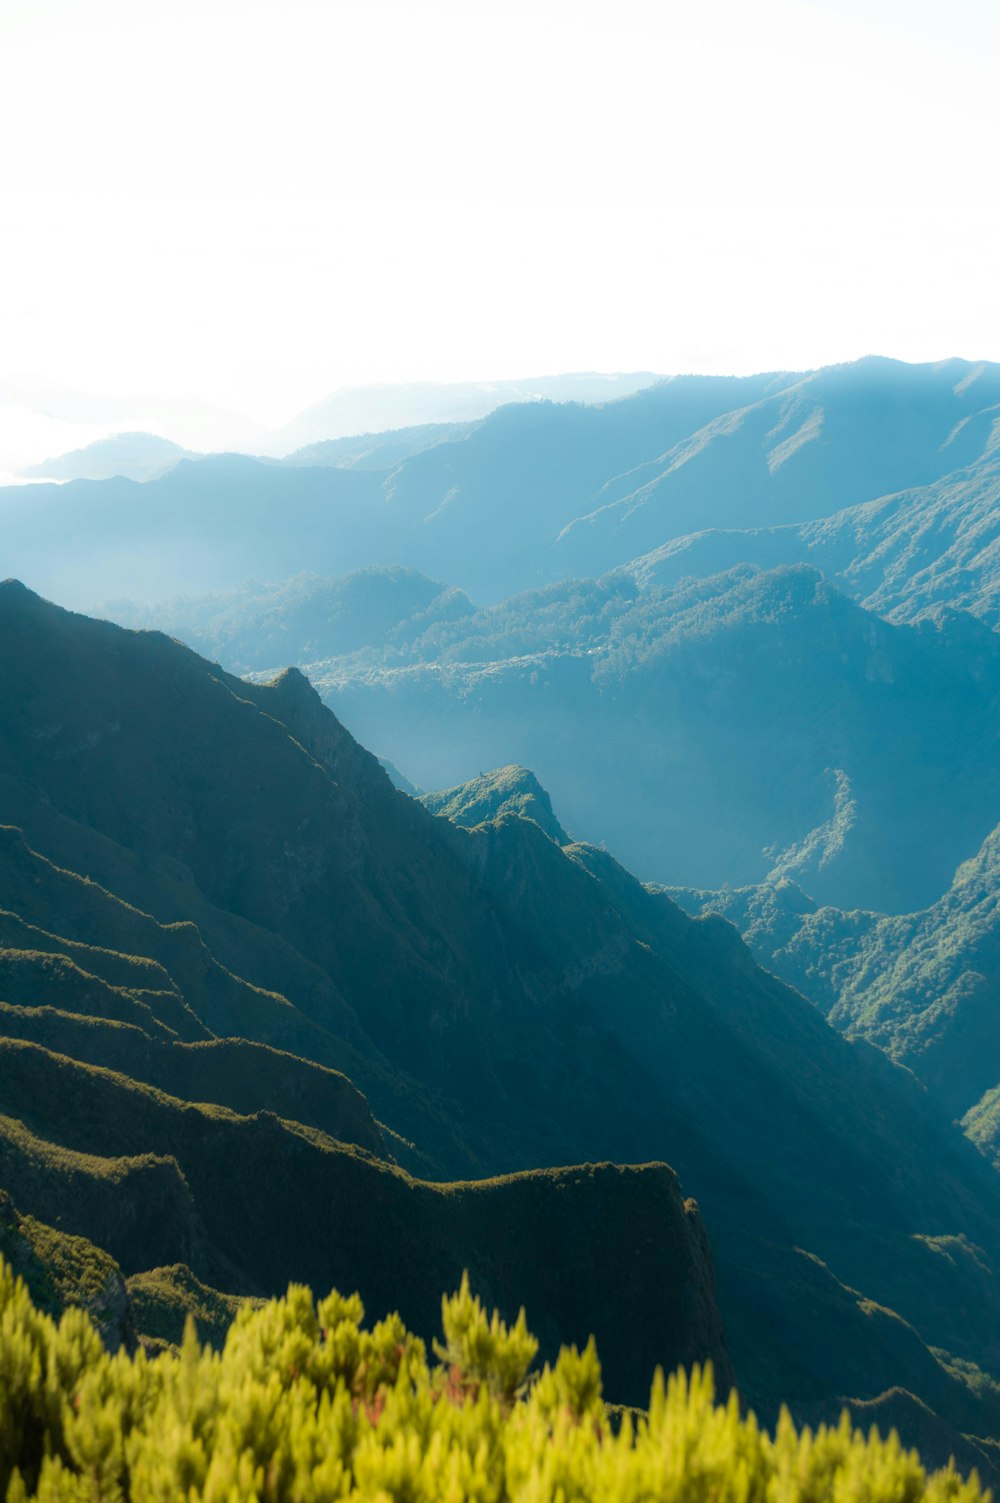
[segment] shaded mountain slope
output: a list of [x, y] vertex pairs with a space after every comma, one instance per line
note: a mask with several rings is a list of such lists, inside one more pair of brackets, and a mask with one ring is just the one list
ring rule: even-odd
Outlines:
[[[844, 1041], [805, 1000], [758, 969], [729, 925], [692, 921], [591, 846], [558, 846], [534, 821], [509, 812], [467, 831], [398, 792], [296, 672], [259, 687], [232, 678], [169, 639], [71, 616], [10, 583], [0, 598], [0, 819], [25, 831], [27, 846], [12, 835], [8, 911], [52, 935], [150, 958], [171, 975], [172, 946], [202, 956], [201, 1003], [182, 995], [207, 1028], [216, 981], [233, 1009], [260, 996], [266, 1025], [287, 1012], [297, 1051], [347, 1071], [388, 1127], [412, 1139], [449, 1178], [564, 1163], [669, 1159], [699, 1199], [716, 1253], [723, 1316], [742, 1390], [762, 1409], [869, 1397], [900, 1381], [962, 1432], [991, 1425], [969, 1385], [931, 1347], [997, 1372], [1000, 1298], [987, 1249], [1000, 1243], [1000, 1179], [968, 1142], [935, 1115], [914, 1082], [871, 1049]], [[399, 1197], [407, 1176], [260, 1109], [235, 1128], [225, 1108], [165, 1105], [156, 1092], [13, 1039], [1, 1086], [11, 1122], [5, 1161], [16, 1201], [44, 1220], [77, 1172], [88, 1234], [134, 1269], [181, 1262], [212, 1287], [238, 1290], [248, 1242], [265, 1270], [286, 1279], [282, 1222], [251, 1197], [309, 1152], [339, 1176], [317, 1200], [351, 1257], [366, 1257], [378, 1196]], [[634, 1254], [624, 1228], [643, 1215], [598, 1190], [590, 1223], [611, 1229], [617, 1259]], [[519, 1191], [476, 1225], [523, 1240], [537, 1191]], [[327, 1256], [308, 1228], [329, 1225], [308, 1199], [287, 1211], [304, 1261]], [[244, 1199], [236, 1205], [213, 1187], [224, 1155]], [[422, 1244], [421, 1222], [392, 1244], [395, 1268]], [[101, 915], [147, 944], [101, 943]], [[65, 1048], [82, 1025], [44, 1015]], [[936, 1248], [941, 1237], [974, 1251], [945, 1259]], [[429, 1188], [403, 1196], [406, 1204], [441, 1205]], [[252, 1004], [243, 1027], [224, 1030], [260, 1038]], [[136, 1214], [126, 1225], [113, 1211], [124, 1195]], [[444, 1224], [435, 1221], [426, 1246], [445, 1246]], [[59, 1115], [65, 1097], [81, 1105], [79, 1120]], [[463, 1252], [451, 1226], [448, 1256]], [[449, 1280], [435, 1269], [434, 1298]]]
[[[251, 984], [218, 962], [192, 921], [164, 924], [117, 898], [94, 881], [54, 865], [30, 849], [21, 830], [0, 826], [2, 901], [45, 923], [60, 925], [71, 937], [55, 935], [0, 910], [0, 963], [24, 988], [19, 994], [33, 1008], [64, 1013], [58, 1028], [72, 1027], [66, 1008], [88, 1020], [110, 1019], [133, 1023], [145, 1040], [237, 1038], [240, 1059], [227, 1058], [226, 1089], [242, 1093], [241, 1079], [267, 1077], [241, 1040], [250, 1037], [281, 1052], [268, 1056], [277, 1073], [254, 1106], [270, 1108], [274, 1089], [313, 1097], [288, 1050], [339, 1071], [349, 1070], [406, 1138], [393, 1137], [393, 1152], [411, 1166], [442, 1173], [441, 1162], [454, 1163], [474, 1150], [464, 1138], [458, 1146], [455, 1131], [432, 1094], [382, 1058], [326, 975], [278, 938], [198, 902], [188, 889], [188, 905], [226, 945], [269, 977], [281, 974], [301, 1005], [266, 987]], [[77, 826], [59, 821], [49, 833], [81, 859], [127, 881], [136, 868], [105, 844], [80, 844]], [[179, 1008], [186, 1027], [157, 1026], [149, 1010], [138, 1007], [126, 983], [135, 979], [160, 986], [157, 1006]], [[114, 1066], [117, 1054], [105, 1058], [101, 1050], [125, 1048], [131, 1034], [90, 1029], [83, 1057]], [[112, 985], [103, 989], [77, 976], [77, 968], [102, 974]], [[424, 1151], [416, 1154], [406, 1139], [419, 1134]], [[163, 901], [179, 901], [170, 885], [164, 894], [154, 886]], [[223, 1087], [218, 1081], [206, 1095], [216, 1100]]]
[[559, 540], [574, 573], [598, 572], [601, 560], [621, 562], [623, 546], [638, 555], [672, 538], [706, 528], [759, 527], [812, 522], [846, 507], [910, 487], [930, 484], [983, 458], [990, 450], [1000, 397], [1000, 366], [954, 361], [912, 366], [890, 360], [871, 358], [850, 364], [825, 368], [785, 383], [748, 405], [719, 417], [652, 462], [605, 485], [600, 507], [573, 523]]
[[384, 1159], [393, 1156], [370, 1112], [366, 1100], [346, 1076], [297, 1056], [242, 1039], [220, 1039], [196, 1045], [152, 1039], [133, 1025], [67, 1014], [46, 1006], [27, 1008], [0, 1002], [0, 1033], [6, 1038], [32, 1042], [79, 1061], [97, 1064], [191, 1102], [211, 1102], [245, 1114], [264, 1110], [318, 1129], [336, 1140], [359, 1146]]
[[664, 1164], [625, 1169], [601, 1164], [465, 1184], [430, 1185], [265, 1112], [242, 1118], [220, 1108], [192, 1107], [103, 1070], [82, 1066], [32, 1045], [1, 1041], [0, 1107], [35, 1132], [74, 1142], [73, 1154], [51, 1155], [48, 1175], [39, 1173], [23, 1135], [3, 1134], [3, 1173], [21, 1205], [34, 1206], [108, 1247], [128, 1275], [149, 1267], [162, 1245], [143, 1199], [146, 1180], [119, 1187], [119, 1227], [112, 1229], [66, 1181], [67, 1176], [112, 1177], [121, 1157], [140, 1143], [177, 1174], [190, 1198], [188, 1225], [178, 1230], [194, 1275], [247, 1293], [280, 1293], [289, 1280], [354, 1289], [374, 1308], [397, 1308], [416, 1329], [430, 1336], [439, 1318], [440, 1288], [454, 1284], [466, 1266], [489, 1300], [514, 1313], [520, 1302], [540, 1312], [536, 1328], [547, 1356], [564, 1341], [584, 1341], [592, 1330], [604, 1344], [607, 1388], [623, 1402], [639, 1403], [649, 1370], [668, 1352], [679, 1362], [712, 1358], [726, 1381], [730, 1372], [715, 1304], [708, 1244], [694, 1205], [682, 1200], [675, 1175]]
[[26, 1001], [31, 1005], [42, 997], [47, 1005], [57, 1004], [63, 1010], [132, 1024], [160, 1039], [203, 1039], [209, 1035], [173, 989], [153, 991], [111, 986], [85, 971], [67, 956], [48, 952], [6, 948], [0, 952], [0, 994], [14, 1004]]
[[136, 1335], [133, 1307], [119, 1266], [107, 1252], [84, 1239], [56, 1229], [18, 1211], [7, 1191], [0, 1189], [0, 1253], [16, 1275], [25, 1280], [36, 1308], [56, 1317], [71, 1305], [86, 1309], [104, 1342], [112, 1350], [133, 1347]]
[[326, 699], [358, 736], [387, 755], [424, 787], [450, 787], [481, 768], [508, 761], [530, 766], [551, 791], [569, 828], [590, 840], [603, 841], [645, 879], [697, 886], [739, 885], [777, 873], [793, 876], [825, 901], [899, 912], [934, 900], [962, 858], [979, 845], [1000, 814], [1000, 779], [994, 751], [1000, 727], [1000, 641], [966, 616], [901, 628], [863, 611], [805, 566], [762, 571], [744, 565], [719, 576], [639, 593], [611, 577], [599, 585], [573, 584], [530, 595], [434, 631], [377, 662], [338, 660], [309, 667]]

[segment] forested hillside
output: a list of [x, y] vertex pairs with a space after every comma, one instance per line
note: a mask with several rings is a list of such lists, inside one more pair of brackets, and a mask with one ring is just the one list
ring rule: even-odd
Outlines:
[[164, 626], [241, 671], [289, 658], [300, 663], [351, 730], [425, 789], [449, 788], [499, 764], [529, 766], [555, 799], [561, 818], [574, 836], [605, 844], [645, 879], [712, 887], [792, 874], [827, 902], [902, 911], [931, 902], [998, 821], [1000, 784], [994, 749], [1000, 729], [1000, 637], [964, 614], [953, 613], [914, 625], [893, 625], [861, 609], [805, 565], [767, 570], [744, 565], [705, 580], [642, 589], [626, 574], [550, 587], [475, 611], [465, 596], [409, 572], [372, 570], [332, 581], [304, 577], [280, 588], [206, 599], [164, 615]]
[[[993, 830], [975, 857], [961, 865], [944, 895], [923, 910], [897, 916], [820, 906], [796, 884], [786, 881], [711, 893], [671, 888], [671, 895], [690, 912], [722, 914], [734, 923], [761, 962], [814, 999], [836, 1027], [870, 1040], [920, 1076], [947, 1113], [960, 1118], [1000, 1084], [1000, 1017], [996, 1008], [1000, 965], [1000, 831]], [[987, 1115], [981, 1110], [973, 1117], [983, 1137]]]
[[[557, 843], [536, 820], [546, 801], [518, 772], [478, 795], [485, 820], [466, 830], [399, 793], [296, 672], [257, 687], [233, 678], [168, 638], [69, 615], [11, 582], [0, 589], [0, 820], [5, 825], [3, 1070], [0, 1074], [6, 1179], [18, 1213], [111, 1250], [131, 1282], [157, 1263], [184, 1264], [192, 1273], [166, 1281], [175, 1301], [199, 1287], [250, 1296], [277, 1292], [291, 1272], [323, 1287], [337, 1280], [403, 1310], [425, 1332], [432, 1302], [465, 1265], [507, 1313], [537, 1287], [534, 1318], [546, 1351], [601, 1324], [610, 1396], [635, 1397], [660, 1349], [671, 1362], [711, 1353], [767, 1417], [785, 1399], [801, 1417], [836, 1416], [843, 1399], [869, 1404], [902, 1387], [937, 1415], [946, 1436], [996, 1434], [998, 1294], [989, 1252], [1000, 1232], [1000, 1179], [983, 1158], [878, 1051], [839, 1038], [812, 1005], [758, 968], [729, 925], [689, 919], [595, 847]], [[609, 1161], [668, 1161], [697, 1200], [715, 1256], [720, 1323], [702, 1224], [667, 1168], [524, 1170]]]
[[352, 730], [425, 788], [446, 787], [501, 762], [529, 765], [552, 794], [568, 828], [579, 837], [601, 842], [647, 880], [717, 886], [791, 874], [828, 902], [898, 911], [929, 903], [996, 822], [1000, 796], [995, 750], [1000, 727], [1000, 638], [963, 616], [902, 628], [862, 611], [806, 567], [762, 572], [744, 567], [710, 579], [632, 596], [616, 581], [551, 590], [433, 628], [409, 646], [385, 650], [385, 668], [349, 661], [311, 664], [319, 688]]

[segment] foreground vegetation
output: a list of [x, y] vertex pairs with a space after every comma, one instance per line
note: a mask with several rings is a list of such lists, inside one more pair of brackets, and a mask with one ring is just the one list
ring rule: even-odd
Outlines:
[[615, 1417], [603, 1403], [597, 1349], [563, 1349], [554, 1367], [530, 1373], [538, 1346], [521, 1315], [513, 1327], [487, 1315], [467, 1284], [442, 1304], [444, 1343], [434, 1343], [437, 1364], [395, 1314], [364, 1330], [361, 1299], [333, 1293], [317, 1304], [306, 1287], [291, 1285], [285, 1298], [237, 1313], [221, 1354], [201, 1345], [190, 1321], [181, 1348], [153, 1356], [106, 1352], [85, 1312], [69, 1308], [57, 1324], [34, 1306], [25, 1284], [0, 1259], [0, 1494], [10, 1503], [98, 1500], [279, 1500], [296, 1503], [348, 1498], [379, 1503], [465, 1503], [673, 1500], [745, 1503], [833, 1499], [840, 1503], [908, 1503], [920, 1499], [974, 1503], [989, 1496], [951, 1469], [930, 1474], [897, 1441], [853, 1432], [846, 1414], [839, 1428], [797, 1432], [785, 1413], [772, 1440], [751, 1417], [741, 1418], [735, 1393], [724, 1407], [715, 1404], [711, 1369], [654, 1379], [648, 1415]]

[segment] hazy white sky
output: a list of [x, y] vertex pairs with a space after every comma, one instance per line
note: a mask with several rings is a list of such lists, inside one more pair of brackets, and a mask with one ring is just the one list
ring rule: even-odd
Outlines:
[[39, 0], [0, 0], [0, 379], [34, 373], [90, 392], [196, 394], [274, 425], [338, 386], [373, 381], [515, 376], [585, 369], [726, 370], [807, 367], [877, 351], [915, 360], [955, 354], [1000, 359], [1000, 209], [998, 203], [1000, 0], [684, 0]]

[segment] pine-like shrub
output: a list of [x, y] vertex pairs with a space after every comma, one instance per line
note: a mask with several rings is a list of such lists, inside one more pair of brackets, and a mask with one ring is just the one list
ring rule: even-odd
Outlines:
[[927, 1475], [915, 1453], [905, 1451], [896, 1438], [854, 1433], [846, 1416], [838, 1428], [798, 1432], [785, 1414], [773, 1439], [740, 1413], [736, 1399], [716, 1406], [710, 1370], [654, 1377], [648, 1416], [612, 1426], [602, 1400], [600, 1368], [594, 1347], [564, 1350], [553, 1367], [529, 1373], [537, 1348], [521, 1316], [513, 1327], [486, 1313], [467, 1285], [443, 1303], [444, 1342], [435, 1345], [442, 1365], [430, 1365], [424, 1345], [393, 1315], [365, 1330], [361, 1300], [333, 1293], [317, 1304], [304, 1287], [291, 1286], [286, 1296], [238, 1313], [221, 1354], [201, 1345], [190, 1321], [181, 1350], [155, 1356], [107, 1353], [85, 1314], [71, 1308], [57, 1323], [34, 1308], [25, 1285], [0, 1261], [0, 1499], [46, 1503], [322, 1503], [339, 1498], [381, 1503], [744, 1503], [979, 1503], [984, 1497], [975, 1478], [964, 1482], [953, 1469]]

